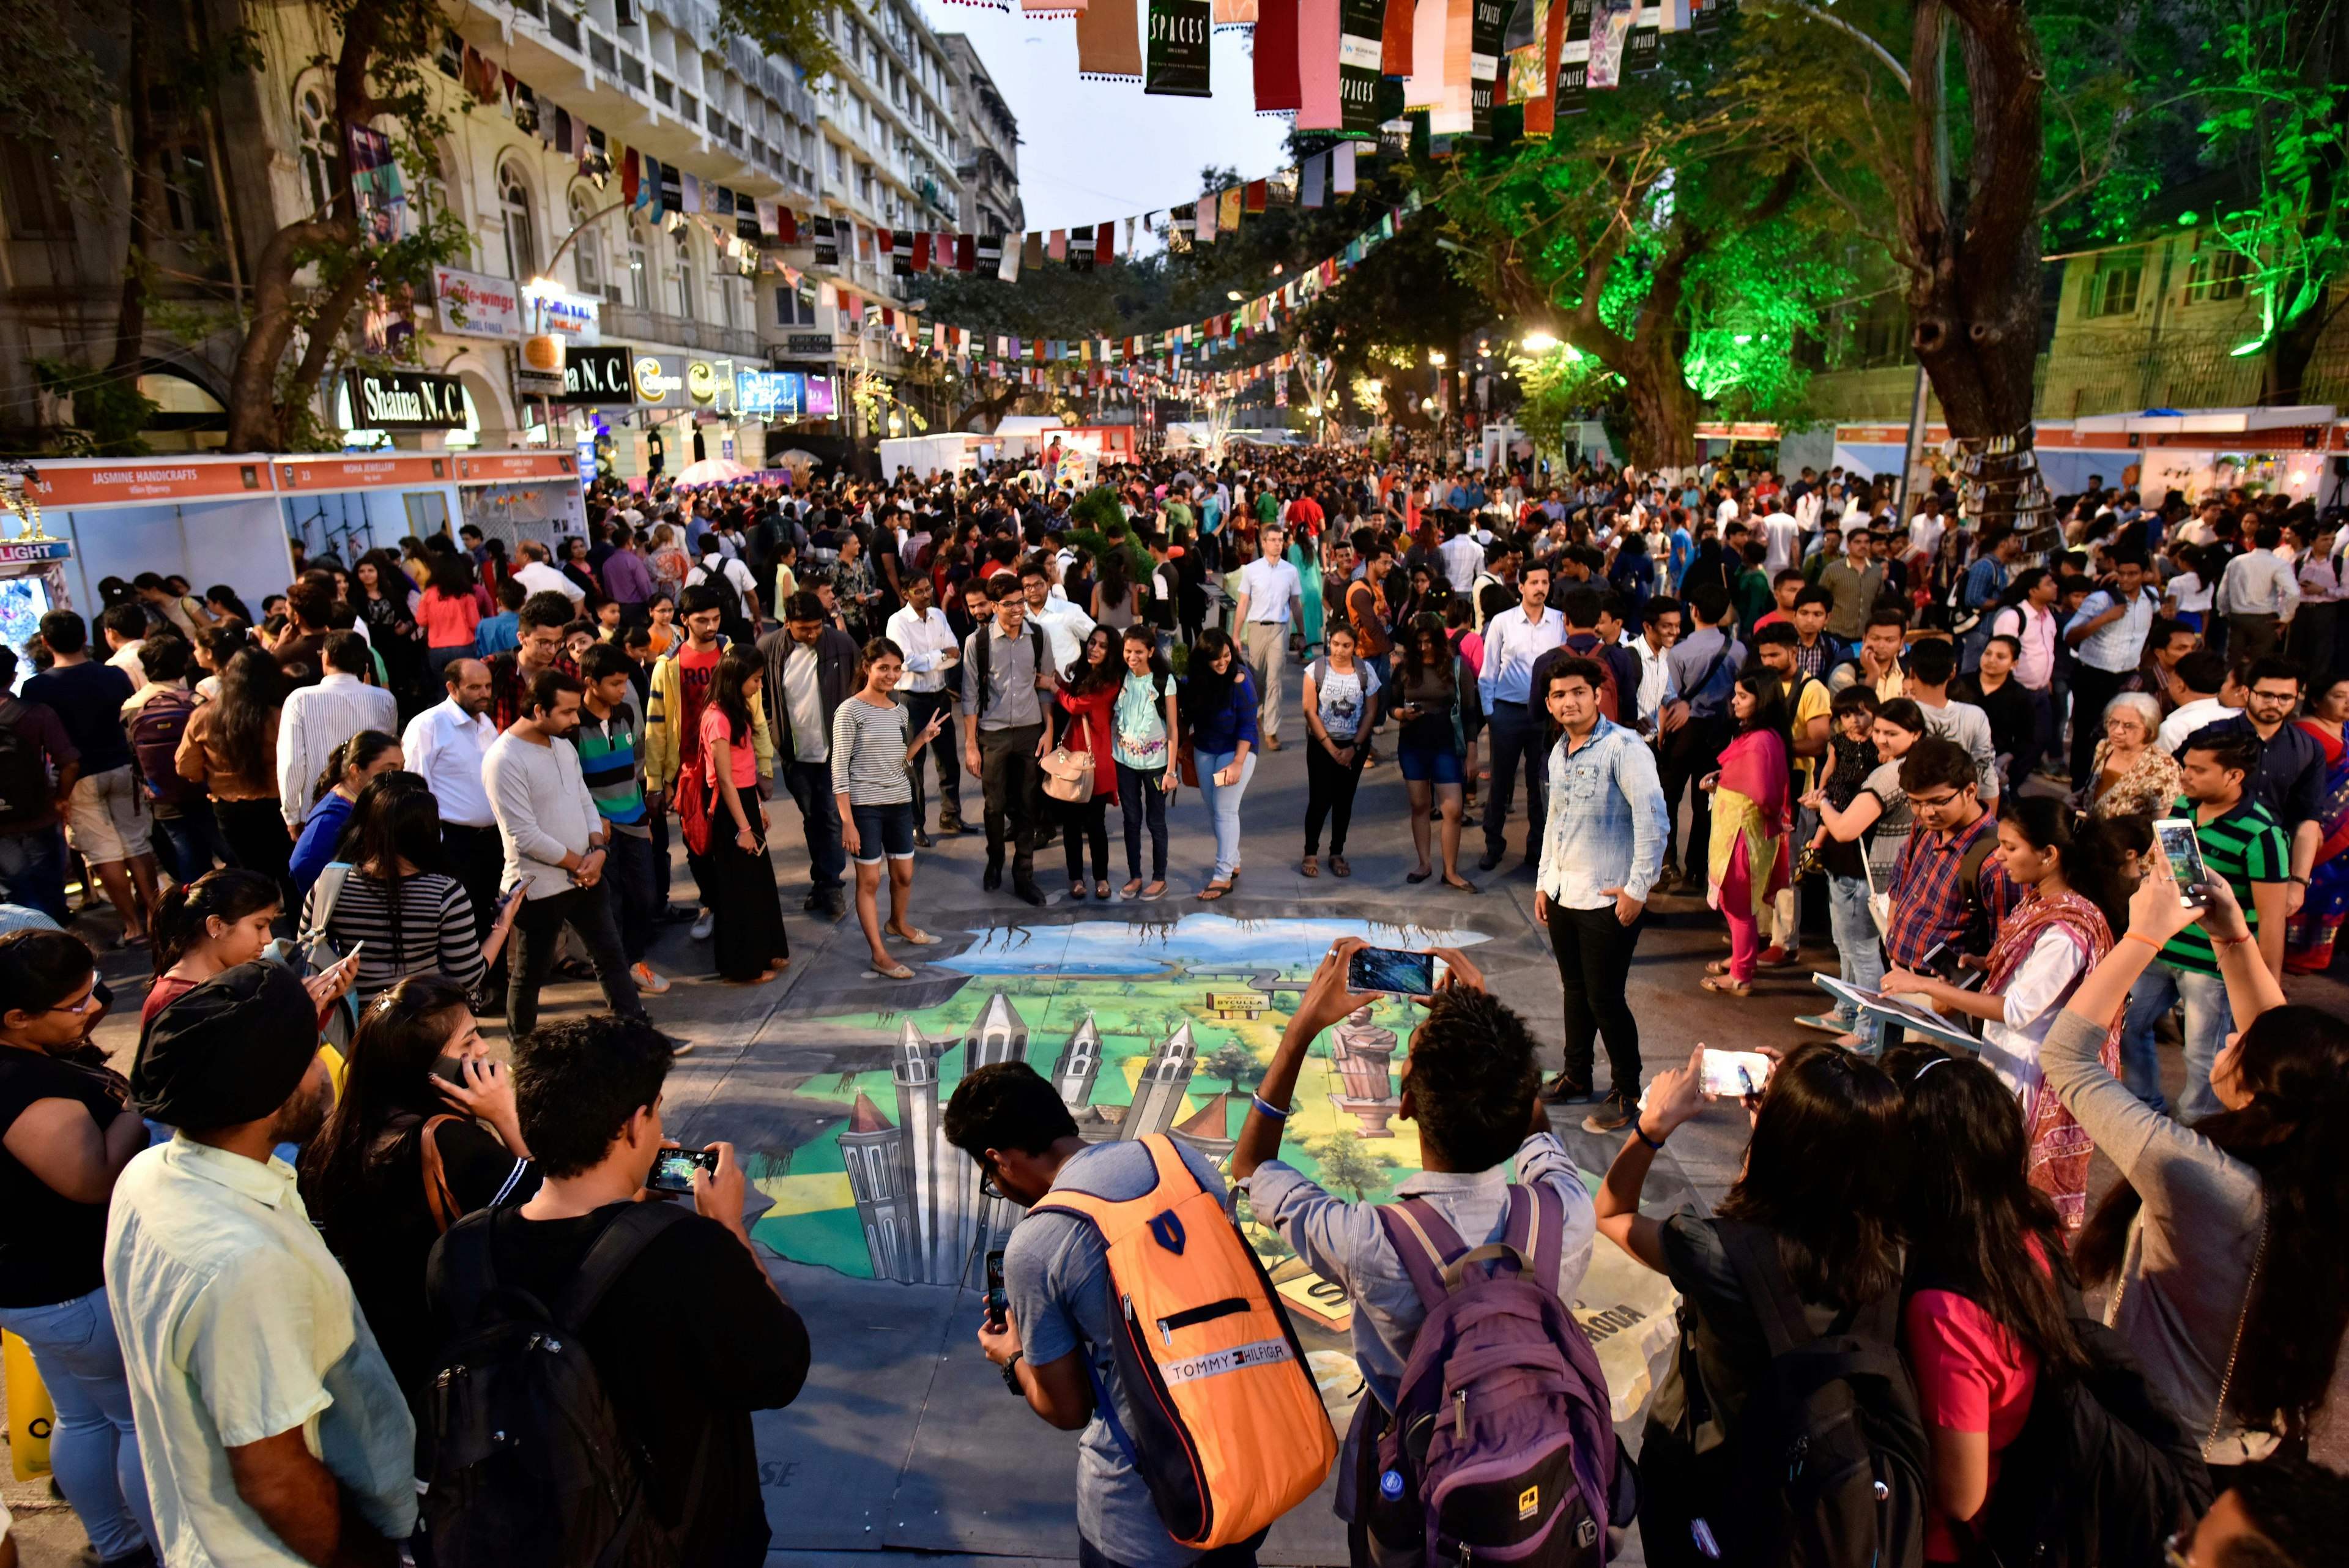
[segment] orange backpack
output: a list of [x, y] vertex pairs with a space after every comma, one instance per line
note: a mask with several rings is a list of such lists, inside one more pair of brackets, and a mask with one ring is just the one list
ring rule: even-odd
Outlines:
[[1136, 1431], [1124, 1432], [1105, 1400], [1101, 1406], [1174, 1540], [1204, 1552], [1247, 1540], [1316, 1491], [1336, 1458], [1337, 1442], [1301, 1348], [1252, 1250], [1225, 1213], [1220, 1196], [1203, 1187], [1165, 1135], [1142, 1138], [1157, 1168], [1154, 1189], [1123, 1203], [1062, 1189], [1030, 1211], [1062, 1211], [1092, 1221], [1105, 1243], [1120, 1327], [1109, 1349], [1136, 1409]]

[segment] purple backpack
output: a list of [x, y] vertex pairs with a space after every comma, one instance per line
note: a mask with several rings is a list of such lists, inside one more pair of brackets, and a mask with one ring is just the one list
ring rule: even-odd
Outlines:
[[1379, 1439], [1379, 1497], [1363, 1502], [1384, 1516], [1388, 1540], [1423, 1524], [1428, 1562], [1490, 1561], [1529, 1568], [1599, 1568], [1606, 1561], [1606, 1527], [1617, 1482], [1618, 1453], [1606, 1384], [1588, 1339], [1554, 1288], [1564, 1242], [1564, 1207], [1558, 1193], [1545, 1184], [1510, 1187], [1503, 1241], [1470, 1248], [1432, 1206], [1417, 1197], [1376, 1210], [1427, 1312], [1402, 1379], [1395, 1416]]

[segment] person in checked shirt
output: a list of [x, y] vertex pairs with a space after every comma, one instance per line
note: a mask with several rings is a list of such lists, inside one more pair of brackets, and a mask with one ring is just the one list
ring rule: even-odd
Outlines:
[[1569, 656], [1547, 670], [1541, 700], [1557, 735], [1548, 758], [1548, 808], [1540, 849], [1535, 914], [1549, 936], [1563, 990], [1566, 1028], [1564, 1064], [1551, 1097], [1574, 1104], [1594, 1099], [1594, 1044], [1603, 1031], [1609, 1059], [1610, 1088], [1606, 1104], [1585, 1122], [1590, 1132], [1616, 1132], [1636, 1116], [1641, 1065], [1638, 1024], [1625, 997], [1629, 966], [1638, 940], [1648, 898], [1661, 872], [1667, 826], [1664, 799], [1653, 752], [1636, 732], [1602, 716], [1598, 701], [1604, 673], [1593, 659]]

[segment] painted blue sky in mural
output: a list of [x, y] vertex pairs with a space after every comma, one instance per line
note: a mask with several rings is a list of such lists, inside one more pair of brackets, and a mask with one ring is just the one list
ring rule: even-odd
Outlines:
[[978, 976], [1042, 975], [1158, 975], [1180, 966], [1189, 971], [1255, 971], [1300, 976], [1309, 972], [1332, 943], [1344, 937], [1361, 937], [1376, 946], [1418, 950], [1441, 946], [1464, 948], [1487, 940], [1481, 932], [1450, 928], [1423, 928], [1343, 919], [1285, 919], [1246, 920], [1196, 911], [1166, 925], [1094, 920], [1065, 925], [1002, 927], [939, 966]]

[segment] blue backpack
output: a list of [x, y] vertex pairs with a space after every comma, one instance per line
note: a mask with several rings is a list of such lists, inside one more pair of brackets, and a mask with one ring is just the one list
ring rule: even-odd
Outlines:
[[1428, 1562], [1503, 1561], [1517, 1568], [1599, 1568], [1606, 1561], [1606, 1530], [1618, 1491], [1618, 1451], [1606, 1382], [1587, 1336], [1554, 1288], [1564, 1242], [1564, 1207], [1547, 1183], [1511, 1187], [1503, 1241], [1470, 1248], [1432, 1206], [1417, 1197], [1376, 1210], [1427, 1312], [1401, 1382], [1396, 1411], [1378, 1442], [1379, 1496], [1361, 1501], [1380, 1516], [1379, 1534], [1392, 1542], [1423, 1528]]

